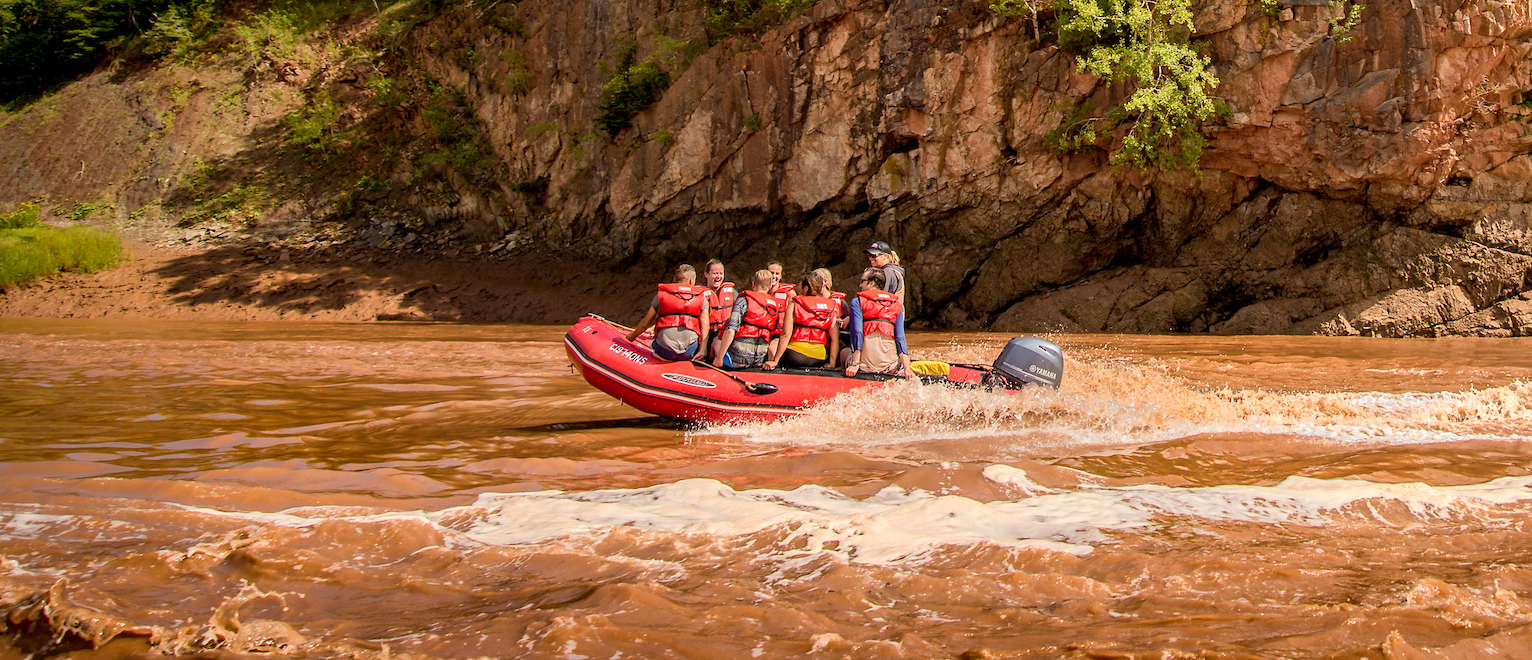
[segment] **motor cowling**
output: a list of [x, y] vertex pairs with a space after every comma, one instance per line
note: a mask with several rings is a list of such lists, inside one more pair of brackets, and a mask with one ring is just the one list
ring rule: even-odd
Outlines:
[[1016, 385], [1031, 384], [1046, 386], [1056, 389], [1060, 387], [1063, 374], [1063, 357], [1061, 348], [1052, 342], [1033, 337], [1018, 337], [1009, 341], [993, 364], [995, 371]]

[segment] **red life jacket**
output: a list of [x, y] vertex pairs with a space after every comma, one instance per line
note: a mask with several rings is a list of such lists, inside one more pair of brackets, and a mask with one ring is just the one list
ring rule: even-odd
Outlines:
[[704, 294], [708, 291], [705, 286], [673, 284], [659, 284], [657, 311], [658, 315], [657, 328], [684, 327], [694, 332], [701, 333], [701, 319], [706, 313]]
[[768, 338], [778, 331], [778, 323], [780, 312], [777, 300], [768, 294], [752, 290], [742, 292], [747, 301], [746, 311], [735, 337], [744, 338]]
[[792, 304], [794, 329], [790, 341], [828, 345], [829, 340], [828, 332], [838, 311], [838, 303], [829, 297], [796, 296]]
[[830, 298], [836, 301], [842, 311], [838, 323], [840, 329], [845, 330], [849, 322], [849, 308], [844, 306], [846, 302], [845, 303], [846, 293], [835, 291], [830, 291], [828, 294]]
[[772, 338], [780, 337], [785, 326], [785, 318], [788, 308], [788, 302], [792, 300], [795, 296], [795, 286], [790, 284], [780, 282], [773, 287], [771, 294], [777, 301], [779, 306], [779, 316], [777, 328], [772, 332]]
[[709, 304], [709, 317], [711, 332], [715, 334], [721, 334], [728, 321], [736, 300], [737, 293], [732, 282], [724, 282], [719, 291], [714, 293]]
[[861, 307], [863, 322], [862, 330], [864, 337], [873, 334], [881, 334], [894, 338], [897, 321], [902, 308], [897, 295], [878, 290], [858, 292], [856, 301]]

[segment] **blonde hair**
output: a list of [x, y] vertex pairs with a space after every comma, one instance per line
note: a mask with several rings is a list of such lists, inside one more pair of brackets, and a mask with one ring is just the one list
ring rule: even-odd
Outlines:
[[769, 292], [773, 278], [773, 274], [768, 270], [762, 269], [754, 272], [752, 283], [752, 289], [763, 292]]
[[824, 289], [827, 293], [833, 290], [833, 280], [832, 275], [829, 269], [821, 267], [822, 268], [816, 268], [813, 272], [818, 274], [824, 282]]
[[893, 265], [900, 265], [900, 258], [896, 251], [891, 250], [886, 253], [889, 259], [889, 263]]
[[689, 264], [680, 264], [676, 269], [674, 273], [674, 282], [681, 284], [694, 284], [696, 280], [696, 272], [693, 266]]

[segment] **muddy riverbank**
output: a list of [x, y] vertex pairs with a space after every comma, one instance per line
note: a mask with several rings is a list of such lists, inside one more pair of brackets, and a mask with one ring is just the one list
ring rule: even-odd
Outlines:
[[303, 241], [289, 243], [239, 239], [179, 245], [133, 241], [128, 244], [131, 260], [116, 268], [92, 275], [67, 274], [0, 292], [0, 317], [87, 318], [115, 317], [192, 320], [294, 320], [350, 322], [385, 320], [477, 322], [569, 323], [587, 312], [618, 318], [642, 313], [641, 289], [649, 287], [648, 276], [633, 276], [623, 271], [597, 272], [589, 264], [537, 254], [478, 246], [424, 254], [378, 249], [362, 244]]

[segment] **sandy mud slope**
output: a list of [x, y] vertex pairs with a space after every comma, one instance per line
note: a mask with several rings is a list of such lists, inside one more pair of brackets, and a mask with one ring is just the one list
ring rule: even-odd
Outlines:
[[652, 285], [629, 278], [620, 271], [595, 274], [588, 264], [533, 255], [476, 254], [402, 255], [344, 244], [325, 246], [230, 242], [193, 249], [176, 249], [140, 243], [129, 244], [133, 260], [115, 269], [92, 275], [67, 274], [0, 293], [0, 317], [82, 318], [121, 317], [199, 320], [427, 321], [568, 323], [589, 312], [636, 320], [646, 303], [640, 290]]

